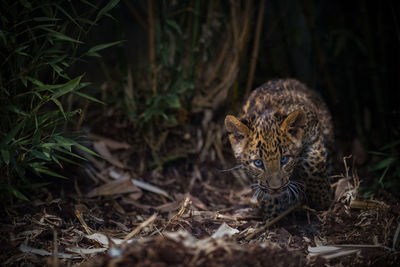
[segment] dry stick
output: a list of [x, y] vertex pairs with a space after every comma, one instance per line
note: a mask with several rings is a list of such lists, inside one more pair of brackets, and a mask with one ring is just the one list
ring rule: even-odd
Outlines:
[[170, 223], [178, 218], [184, 214], [184, 213], [187, 209], [192, 203], [190, 197], [186, 197], [182, 205], [179, 210], [167, 223], [162, 229], [161, 231], [163, 232], [169, 225]]
[[52, 260], [51, 266], [53, 267], [57, 267], [59, 266], [58, 251], [58, 244], [57, 231], [53, 229], [53, 245], [52, 258], [51, 262]]
[[256, 28], [256, 32], [252, 54], [252, 56], [249, 74], [246, 86], [245, 97], [246, 100], [249, 94], [253, 83], [254, 75], [256, 67], [257, 59], [259, 51], [261, 33], [262, 29], [262, 25], [264, 14], [265, 0], [262, 0], [260, 3]]
[[281, 220], [284, 217], [293, 211], [301, 206], [301, 203], [297, 203], [296, 205], [292, 206], [286, 210], [270, 221], [260, 228], [249, 234], [245, 239], [247, 241], [251, 240], [253, 237], [261, 232], [266, 230], [267, 228]]
[[92, 231], [83, 218], [82, 213], [79, 209], [76, 209], [75, 212], [75, 214], [78, 219], [83, 227], [89, 236], [90, 235], [93, 233]]
[[157, 213], [155, 213], [145, 221], [143, 222], [139, 225], [132, 231], [127, 235], [125, 236], [124, 240], [125, 242], [132, 238], [133, 237], [137, 234], [144, 228], [155, 220], [157, 216]]

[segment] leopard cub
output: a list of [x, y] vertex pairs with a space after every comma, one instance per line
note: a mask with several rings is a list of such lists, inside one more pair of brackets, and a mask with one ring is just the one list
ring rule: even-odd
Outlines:
[[296, 80], [289, 79], [271, 81], [254, 90], [243, 107], [243, 111], [239, 117], [228, 115], [225, 119], [225, 124], [234, 154], [240, 165], [254, 182], [255, 193], [265, 220], [271, 219], [291, 206], [299, 202], [304, 202], [316, 209], [325, 209], [331, 204], [331, 187], [327, 177], [327, 158], [333, 144], [333, 128], [329, 111], [321, 97], [315, 92], [310, 90], [303, 84]]

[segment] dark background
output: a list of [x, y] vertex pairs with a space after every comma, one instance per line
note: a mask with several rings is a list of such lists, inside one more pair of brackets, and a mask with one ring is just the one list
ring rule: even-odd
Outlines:
[[[282, 1], [266, 1], [258, 56], [252, 89], [270, 79], [292, 77], [305, 83], [310, 87], [320, 92], [328, 103], [335, 119], [336, 133], [339, 139], [347, 139], [360, 138], [365, 146], [376, 149], [398, 137], [400, 116], [399, 103], [399, 87], [400, 83], [399, 70], [400, 57], [399, 50], [400, 43], [399, 10], [397, 1]], [[90, 40], [95, 43], [119, 39], [126, 40], [123, 46], [113, 51], [109, 51], [103, 55], [106, 67], [110, 69], [118, 69], [145, 65], [148, 51], [148, 32], [140, 24], [130, 10], [134, 9], [145, 24], [147, 20], [147, 8], [146, 1], [122, 1], [114, 11], [117, 22], [108, 20], [92, 32]], [[237, 79], [239, 98], [244, 96], [253, 45], [259, 1], [254, 1], [253, 6], [249, 42], [243, 54]], [[196, 1], [189, 1], [186, 7], [177, 1], [154, 1], [156, 17], [161, 24], [167, 8], [174, 10], [192, 7]], [[89, 71], [90, 77], [103, 82], [104, 75], [95, 61]], [[198, 15], [201, 24], [208, 16], [207, 3], [201, 3]], [[221, 0], [219, 12], [226, 12], [222, 15], [229, 16], [229, 7], [233, 2]], [[213, 36], [212, 42], [217, 46], [227, 41], [221, 36]], [[181, 18], [178, 14], [171, 16], [179, 22]], [[243, 98], [237, 101], [244, 102]]]

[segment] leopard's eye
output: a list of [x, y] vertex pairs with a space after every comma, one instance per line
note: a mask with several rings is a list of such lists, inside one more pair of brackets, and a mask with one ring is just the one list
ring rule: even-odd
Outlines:
[[255, 166], [259, 168], [263, 168], [263, 162], [259, 159], [255, 160], [253, 162]]
[[285, 155], [287, 156], [282, 156], [280, 162], [281, 166], [282, 165], [286, 164], [289, 160], [290, 156]]

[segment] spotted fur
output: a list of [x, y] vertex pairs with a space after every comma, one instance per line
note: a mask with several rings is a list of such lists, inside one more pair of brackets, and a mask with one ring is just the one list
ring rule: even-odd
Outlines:
[[266, 220], [276, 216], [284, 210], [298, 202], [306, 202], [312, 207], [318, 209], [326, 209], [331, 203], [331, 188], [327, 178], [327, 172], [328, 152], [333, 144], [333, 128], [329, 111], [322, 98], [297, 80], [286, 79], [271, 81], [254, 90], [243, 107], [243, 113], [237, 118], [229, 114], [225, 119], [225, 125], [229, 134], [229, 139], [236, 158], [246, 172], [253, 180], [254, 195], [257, 199]]

